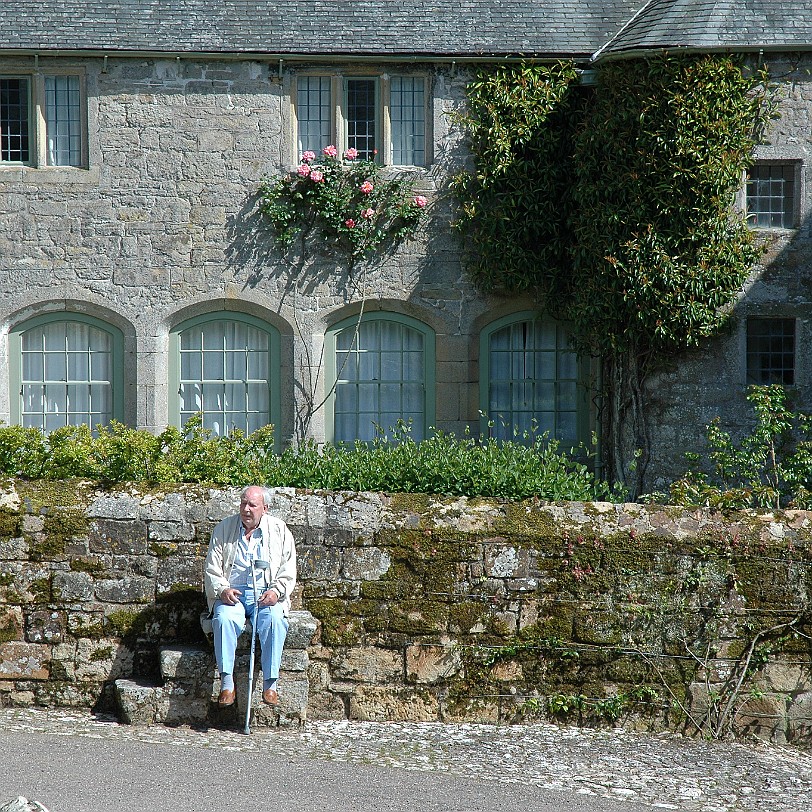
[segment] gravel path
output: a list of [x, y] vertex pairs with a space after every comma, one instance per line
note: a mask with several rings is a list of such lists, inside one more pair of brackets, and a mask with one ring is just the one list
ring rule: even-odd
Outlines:
[[217, 748], [240, 752], [262, 749], [282, 738], [289, 757], [437, 772], [495, 782], [533, 785], [570, 794], [627, 800], [663, 809], [732, 812], [742, 810], [788, 812], [808, 812], [812, 807], [812, 753], [789, 747], [699, 741], [670, 734], [654, 736], [619, 730], [592, 730], [541, 724], [507, 726], [427, 723], [377, 723], [334, 721], [311, 721], [301, 730], [256, 731], [250, 736], [225, 730], [158, 727], [132, 727], [82, 711], [0, 708], [0, 730], [137, 741], [162, 746]]

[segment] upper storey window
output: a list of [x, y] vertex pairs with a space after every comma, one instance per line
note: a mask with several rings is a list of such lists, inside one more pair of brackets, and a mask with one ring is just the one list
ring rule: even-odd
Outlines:
[[797, 224], [798, 203], [797, 202], [799, 162], [757, 162], [748, 172], [746, 191], [747, 219], [753, 227], [767, 229], [794, 228]]
[[302, 75], [297, 78], [294, 96], [298, 154], [308, 151], [319, 153], [327, 144], [335, 144], [341, 152], [351, 148], [357, 150], [360, 157], [388, 165], [405, 166], [424, 166], [427, 162], [426, 105], [427, 101], [426, 78], [421, 76], [400, 76], [344, 77], [321, 75]]
[[0, 75], [0, 163], [36, 166], [85, 166], [84, 133], [85, 129], [82, 78], [78, 75]]

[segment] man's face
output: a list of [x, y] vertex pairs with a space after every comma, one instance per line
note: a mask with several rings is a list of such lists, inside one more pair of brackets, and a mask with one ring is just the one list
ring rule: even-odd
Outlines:
[[262, 516], [265, 512], [265, 507], [261, 488], [249, 488], [241, 499], [240, 508], [240, 513], [242, 524], [248, 532], [252, 531], [258, 526]]

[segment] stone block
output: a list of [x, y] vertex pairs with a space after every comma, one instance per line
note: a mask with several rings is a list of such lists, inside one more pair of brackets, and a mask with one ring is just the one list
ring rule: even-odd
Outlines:
[[98, 600], [107, 603], [126, 604], [139, 603], [146, 603], [152, 601], [155, 596], [155, 586], [153, 580], [143, 577], [134, 576], [118, 579], [100, 579], [95, 582], [95, 595]]
[[92, 599], [94, 586], [92, 577], [88, 573], [82, 572], [56, 572], [53, 576], [52, 586], [54, 597], [57, 601], [74, 602]]
[[806, 746], [812, 738], [812, 692], [807, 691], [794, 697], [788, 706], [786, 715], [787, 725], [786, 733], [788, 742], [799, 745]]
[[150, 521], [148, 524], [148, 536], [151, 541], [187, 541], [193, 539], [195, 535], [195, 528], [191, 523], [179, 521]]
[[50, 645], [44, 645], [14, 641], [0, 644], [0, 679], [15, 679], [48, 680], [50, 675], [51, 649]]
[[414, 644], [407, 647], [405, 655], [406, 677], [408, 681], [413, 681], [421, 684], [435, 684], [457, 675], [462, 667], [462, 661], [458, 650], [444, 646]]
[[161, 675], [164, 680], [179, 681], [193, 681], [210, 678], [214, 671], [214, 662], [212, 650], [189, 645], [185, 646], [162, 647], [159, 652], [159, 658]]
[[143, 555], [147, 553], [147, 535], [145, 523], [139, 520], [129, 521], [120, 521], [112, 519], [100, 518], [90, 523], [89, 541], [91, 553], [110, 553]]
[[30, 546], [26, 539], [22, 537], [15, 537], [13, 538], [3, 539], [0, 543], [0, 560], [14, 561], [15, 560], [24, 560], [28, 558]]
[[488, 577], [499, 578], [526, 578], [529, 572], [530, 558], [530, 551], [510, 546], [494, 545], [488, 544], [485, 549], [485, 572]]
[[402, 683], [403, 677], [403, 655], [399, 652], [373, 647], [355, 647], [334, 654], [331, 663], [331, 671], [334, 678], [341, 680], [350, 680], [373, 684], [381, 684]]
[[[22, 641], [23, 637], [23, 630], [24, 618], [22, 608], [17, 606], [4, 606], [0, 605], [0, 642]], [[31, 639], [30, 642], [43, 642], [41, 641]]]
[[340, 550], [313, 545], [303, 546], [297, 547], [297, 562], [299, 577], [304, 580], [328, 580], [333, 581], [338, 580], [341, 567], [342, 555]]
[[352, 580], [378, 580], [389, 571], [391, 563], [390, 556], [386, 551], [376, 547], [367, 547], [365, 548], [349, 548], [344, 551], [344, 560], [342, 570], [343, 577]]
[[76, 656], [76, 680], [100, 682], [125, 676], [132, 673], [134, 656], [132, 650], [122, 644], [115, 638], [96, 640], [82, 638], [77, 641]]
[[389, 690], [374, 686], [359, 686], [349, 698], [349, 714], [351, 719], [379, 722], [396, 721], [407, 721], [414, 722], [437, 721], [439, 717], [439, 704], [437, 698], [426, 690], [410, 689]]
[[291, 611], [289, 617], [289, 625], [285, 645], [285, 649], [306, 649], [311, 643], [315, 634], [317, 626], [316, 620], [311, 613], [305, 610], [298, 610], [296, 611]]
[[86, 510], [88, 518], [124, 520], [137, 518], [139, 514], [140, 500], [126, 494], [97, 496]]
[[[59, 643], [64, 640], [66, 629], [66, 617], [64, 612], [44, 609], [31, 612], [27, 615], [25, 632], [27, 641], [35, 643]], [[2, 635], [2, 611], [0, 611], [0, 635]]]
[[115, 683], [115, 693], [119, 717], [122, 722], [133, 725], [149, 725], [155, 723], [156, 719], [166, 715], [165, 711], [159, 711], [163, 698], [163, 688], [147, 683], [128, 679], [117, 679]]

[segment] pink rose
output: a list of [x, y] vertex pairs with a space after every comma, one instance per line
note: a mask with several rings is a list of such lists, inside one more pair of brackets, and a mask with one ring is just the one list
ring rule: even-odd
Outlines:
[[365, 194], [369, 194], [373, 191], [374, 187], [372, 183], [368, 180], [361, 183], [360, 190]]
[[421, 195], [416, 195], [413, 200], [414, 205], [420, 208], [425, 208], [427, 204], [427, 198]]
[[324, 174], [320, 170], [314, 169], [310, 173], [310, 177], [312, 181], [317, 182], [324, 182]]
[[361, 211], [361, 216], [365, 219], [371, 219], [375, 214], [375, 210], [372, 208], [366, 208]]
[[314, 151], [305, 151], [302, 155], [302, 162], [309, 163], [314, 160], [316, 156]]
[[306, 163], [302, 163], [297, 169], [297, 174], [301, 177], [307, 177], [311, 172], [311, 167]]
[[328, 157], [337, 157], [337, 148], [333, 145], [329, 145], [322, 150], [324, 155]]
[[358, 158], [358, 150], [354, 148], [350, 148], [345, 151], [344, 155], [345, 159], [352, 161]]
[[354, 220], [350, 218], [345, 221], [345, 225], [348, 229], [352, 229], [354, 228], [356, 224]]

